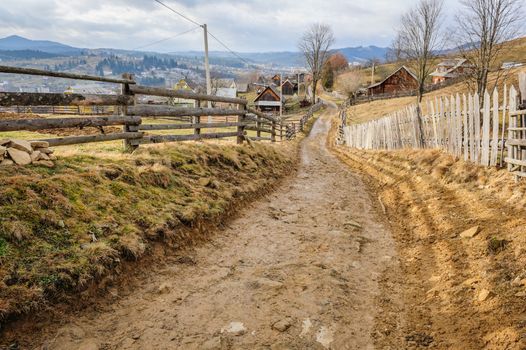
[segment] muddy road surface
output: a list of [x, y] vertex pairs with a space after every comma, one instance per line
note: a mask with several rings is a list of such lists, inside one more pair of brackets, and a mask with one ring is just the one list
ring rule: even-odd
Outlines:
[[143, 275], [136, 288], [126, 293], [121, 293], [110, 302], [99, 302], [93, 307], [66, 318], [60, 327], [50, 327], [32, 348], [59, 349], [352, 349], [373, 349], [376, 323], [381, 312], [378, 301], [380, 291], [379, 280], [386, 269], [396, 269], [397, 261], [395, 245], [362, 181], [328, 151], [325, 145], [334, 109], [330, 109], [317, 120], [309, 137], [301, 145], [301, 165], [296, 175], [287, 180], [272, 194], [247, 208], [224, 231], [214, 234], [210, 241], [195, 248], [160, 271]]

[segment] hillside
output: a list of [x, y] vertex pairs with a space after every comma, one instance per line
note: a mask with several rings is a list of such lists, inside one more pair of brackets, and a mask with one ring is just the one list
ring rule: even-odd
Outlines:
[[72, 55], [77, 55], [81, 53], [84, 49], [77, 48], [59, 43], [57, 42], [41, 40], [31, 40], [17, 35], [13, 35], [8, 37], [0, 39], [0, 50], [13, 51], [28, 50], [45, 52], [45, 53], [65, 55], [69, 56]]
[[[499, 70], [502, 63], [509, 61], [526, 62], [526, 36], [506, 43], [506, 49], [499, 58], [497, 66], [492, 68], [495, 71], [491, 73], [489, 79], [489, 86], [494, 85], [498, 77], [497, 85], [498, 89], [502, 91], [504, 84], [518, 86], [517, 77], [519, 72], [526, 70], [526, 67], [515, 68], [510, 70], [505, 71]], [[397, 98], [375, 101], [354, 106], [348, 109], [349, 116], [353, 122], [359, 123], [378, 118], [409, 105], [415, 103], [415, 96]], [[423, 110], [426, 112], [425, 107], [426, 102], [441, 96], [448, 96], [452, 94], [468, 92], [470, 88], [464, 81], [456, 84], [439, 89], [426, 94], [425, 93]], [[347, 78], [354, 77], [358, 74], [364, 87], [371, 83], [371, 68], [366, 68], [355, 72], [346, 72], [338, 76], [335, 83], [335, 90], [339, 90]], [[391, 63], [378, 66], [374, 79], [376, 83], [384, 78], [391, 72], [398, 68], [403, 63]], [[436, 62], [441, 61], [438, 58]]]

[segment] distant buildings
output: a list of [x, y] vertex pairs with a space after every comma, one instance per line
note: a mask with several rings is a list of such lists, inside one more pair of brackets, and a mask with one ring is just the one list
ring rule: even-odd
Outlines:
[[280, 110], [284, 101], [282, 99], [279, 92], [274, 88], [269, 86], [263, 89], [256, 98], [254, 102], [256, 109], [262, 112], [265, 112], [273, 114], [277, 114]]
[[396, 70], [380, 82], [370, 85], [367, 89], [370, 96], [382, 94], [392, 94], [409, 91], [416, 90], [418, 87], [418, 79], [406, 66], [402, 66]]
[[71, 94], [92, 95], [114, 95], [118, 93], [102, 84], [84, 84], [82, 85], [73, 85], [68, 87], [64, 92], [66, 94]]
[[432, 80], [433, 84], [437, 84], [445, 82], [448, 80], [455, 79], [464, 76], [468, 74], [473, 70], [473, 66], [467, 59], [459, 58], [445, 60], [438, 64], [435, 72], [431, 73]]

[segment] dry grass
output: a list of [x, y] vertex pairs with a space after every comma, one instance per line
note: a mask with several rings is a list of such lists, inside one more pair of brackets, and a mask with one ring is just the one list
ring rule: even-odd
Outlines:
[[96, 149], [60, 148], [61, 156], [53, 169], [35, 166], [1, 168], [0, 176], [0, 319], [12, 314], [27, 312], [47, 301], [56, 299], [64, 293], [83, 290], [92, 282], [114, 271], [123, 260], [136, 260], [147, 253], [154, 242], [159, 240], [173, 246], [188, 236], [187, 232], [205, 223], [220, 222], [236, 203], [268, 188], [294, 167], [296, 155], [291, 144], [277, 146], [260, 144], [239, 146], [232, 143], [193, 143], [156, 145], [141, 148], [133, 154], [106, 152], [117, 144], [106, 143]]
[[[352, 123], [361, 123], [379, 118], [402, 109], [407, 106], [416, 103], [416, 96], [405, 97], [375, 101], [350, 107], [348, 110], [348, 114]], [[426, 103], [442, 96], [448, 96], [459, 93], [460, 94], [469, 92], [469, 88], [465, 83], [461, 82], [429, 93], [424, 96], [423, 103], [423, 112], [427, 113]], [[526, 68], [522, 67], [509, 70], [505, 77], [501, 77], [497, 83], [497, 87], [500, 93], [501, 101], [503, 96], [502, 92], [504, 84], [510, 85], [518, 86], [518, 73], [521, 71], [526, 71]], [[490, 86], [494, 84], [497, 77], [497, 73], [490, 73]]]

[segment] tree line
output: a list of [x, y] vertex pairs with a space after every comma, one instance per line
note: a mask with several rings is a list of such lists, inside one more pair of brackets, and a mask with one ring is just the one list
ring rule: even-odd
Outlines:
[[137, 74], [154, 68], [166, 70], [176, 68], [187, 69], [186, 64], [179, 64], [174, 58], [161, 58], [154, 56], [145, 55], [142, 59], [134, 60], [124, 59], [117, 56], [113, 56], [105, 58], [98, 63], [95, 68], [98, 75], [103, 76], [106, 69], [109, 69], [113, 75], [119, 75], [125, 73]]

